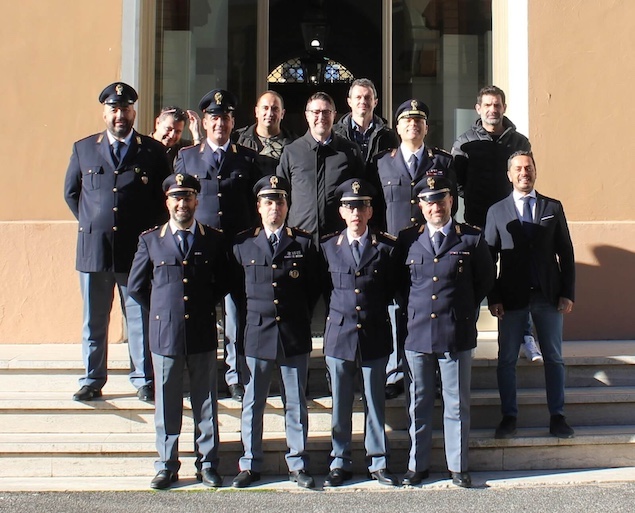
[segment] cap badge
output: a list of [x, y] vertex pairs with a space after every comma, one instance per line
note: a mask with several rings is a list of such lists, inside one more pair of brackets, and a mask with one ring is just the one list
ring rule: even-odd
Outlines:
[[119, 97], [120, 96], [123, 94], [124, 86], [121, 84], [117, 84], [115, 88], [116, 93]]
[[352, 183], [351, 187], [353, 191], [353, 193], [357, 195], [358, 194], [361, 187], [360, 183], [357, 181], [356, 181]]
[[272, 188], [277, 188], [278, 180], [279, 182], [277, 175], [276, 177], [275, 175], [270, 177], [270, 183]]
[[418, 110], [418, 104], [417, 100], [411, 100], [411, 109], [414, 110]]
[[219, 105], [221, 104], [223, 99], [223, 95], [219, 92], [216, 92], [214, 95], [214, 99], [217, 105]]
[[427, 184], [431, 190], [434, 190], [435, 186], [435, 179], [432, 177], [428, 177], [427, 180]]
[[175, 179], [178, 186], [182, 186], [183, 184], [184, 178], [183, 174], [180, 174], [180, 173], [176, 175]]

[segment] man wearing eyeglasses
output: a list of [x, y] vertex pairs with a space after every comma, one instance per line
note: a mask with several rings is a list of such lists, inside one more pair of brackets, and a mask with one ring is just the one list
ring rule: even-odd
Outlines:
[[284, 177], [291, 185], [291, 197], [288, 223], [312, 233], [317, 245], [321, 236], [343, 229], [345, 225], [338, 212], [339, 204], [335, 195], [335, 189], [344, 181], [351, 178], [363, 178], [365, 174], [361, 151], [356, 144], [334, 133], [333, 126], [336, 113], [334, 101], [329, 95], [323, 92], [319, 92], [312, 95], [307, 102], [305, 112], [308, 128], [306, 134], [285, 147], [276, 172], [278, 176]]
[[[149, 135], [164, 145], [172, 171], [173, 169], [174, 161], [180, 149], [195, 144], [199, 144], [202, 139], [200, 129], [201, 120], [197, 113], [191, 110], [185, 111], [177, 106], [168, 106], [163, 108], [155, 120], [155, 130]], [[187, 121], [188, 126], [194, 141], [181, 138]]]

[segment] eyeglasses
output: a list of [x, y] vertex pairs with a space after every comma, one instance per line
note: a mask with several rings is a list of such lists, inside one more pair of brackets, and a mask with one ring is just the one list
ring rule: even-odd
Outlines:
[[351, 212], [355, 210], [356, 209], [360, 212], [366, 211], [371, 206], [369, 205], [361, 204], [363, 205], [353, 204], [355, 205], [348, 204], [342, 204], [341, 207]]
[[306, 110], [307, 113], [311, 113], [314, 117], [319, 117], [321, 113], [324, 117], [328, 117], [332, 115], [334, 111], [329, 109], [324, 109], [326, 110]]

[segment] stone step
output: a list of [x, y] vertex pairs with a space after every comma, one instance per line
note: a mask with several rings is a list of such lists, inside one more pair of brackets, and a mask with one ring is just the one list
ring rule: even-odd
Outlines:
[[[153, 433], [98, 434], [78, 433], [10, 434], [0, 434], [0, 478], [26, 476], [34, 477], [95, 476], [152, 476], [156, 456]], [[545, 428], [520, 428], [517, 437], [509, 440], [495, 440], [489, 431], [472, 430], [470, 440], [470, 470], [475, 471], [552, 469], [569, 468], [628, 467], [635, 465], [635, 426], [578, 427], [574, 439], [562, 440], [549, 436]], [[287, 471], [284, 456], [286, 445], [283, 432], [265, 434], [265, 454], [263, 474], [284, 475]], [[237, 463], [242, 451], [239, 435], [224, 433], [221, 437], [219, 473], [231, 478], [237, 472]], [[328, 466], [328, 455], [331, 448], [329, 435], [310, 435], [308, 445], [311, 460], [310, 471], [316, 475], [326, 474]], [[388, 434], [391, 450], [392, 470], [398, 473], [404, 472], [409, 444], [407, 433], [393, 432]], [[431, 470], [439, 473], [446, 469], [443, 451], [443, 437], [441, 431], [434, 431]], [[194, 473], [194, 458], [190, 442], [190, 433], [184, 433], [186, 442], [181, 446], [182, 477], [186, 478]], [[365, 473], [362, 435], [358, 433], [353, 436], [354, 473]]]

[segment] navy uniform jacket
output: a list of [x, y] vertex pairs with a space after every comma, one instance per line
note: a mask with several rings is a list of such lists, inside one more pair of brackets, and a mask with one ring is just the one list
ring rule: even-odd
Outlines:
[[524, 308], [529, 304], [531, 279], [531, 265], [535, 266], [539, 287], [546, 299], [557, 306], [559, 297], [564, 297], [574, 301], [575, 275], [575, 267], [574, 252], [562, 204], [556, 200], [536, 193], [535, 224], [531, 225], [531, 235], [527, 234], [522, 226], [511, 194], [491, 207], [487, 214], [485, 237], [491, 249], [495, 261], [500, 257], [500, 272], [494, 288], [488, 296], [488, 304], [502, 303], [504, 308], [510, 310]]
[[401, 269], [399, 303], [406, 317], [405, 349], [422, 353], [436, 353], [464, 351], [477, 347], [476, 313], [481, 301], [494, 285], [495, 270], [486, 241], [479, 229], [453, 221], [450, 232], [445, 238], [438, 256], [435, 255], [426, 225], [408, 228], [399, 234], [397, 245], [398, 258]]
[[[375, 160], [375, 178], [379, 183], [379, 189], [384, 193], [377, 198], [374, 210], [377, 216], [376, 223], [389, 233], [396, 235], [402, 230], [416, 223], [422, 224], [426, 222], [419, 208], [417, 199], [413, 197], [413, 190], [415, 185], [426, 176], [446, 176], [456, 185], [456, 179], [451, 155], [443, 150], [426, 146], [414, 179], [410, 176], [406, 162], [400, 149], [396, 149], [379, 154]], [[453, 191], [454, 200], [453, 214], [458, 207], [456, 191]]]
[[[316, 246], [321, 236], [343, 229], [346, 225], [339, 214], [339, 200], [335, 195], [335, 189], [346, 180], [353, 178], [365, 178], [365, 169], [360, 150], [356, 144], [334, 133], [330, 142], [325, 145], [319, 144], [308, 131], [302, 137], [285, 146], [276, 173], [287, 179], [291, 187], [290, 207], [288, 218], [289, 225], [296, 226], [313, 234]], [[325, 170], [321, 173], [317, 173], [321, 166]]]
[[325, 237], [321, 245], [326, 268], [329, 274], [325, 278], [324, 282], [330, 290], [330, 303], [324, 337], [324, 353], [329, 356], [354, 362], [359, 357], [365, 361], [388, 356], [392, 351], [392, 341], [391, 328], [387, 308], [394, 298], [395, 280], [395, 262], [392, 257], [396, 238], [384, 233], [371, 231], [364, 245], [359, 265], [356, 265], [345, 232]]
[[244, 351], [246, 356], [275, 361], [280, 341], [286, 357], [310, 353], [312, 346], [310, 323], [312, 311], [320, 292], [317, 248], [313, 244], [311, 234], [297, 228], [283, 227], [276, 252], [273, 256], [264, 228], [258, 227], [246, 231], [236, 236], [233, 251], [236, 262], [237, 284], [242, 284], [246, 301], [246, 323], [244, 333]]
[[128, 151], [117, 168], [114, 164], [106, 131], [75, 142], [65, 179], [64, 192], [66, 202], [79, 222], [77, 248], [76, 267], [79, 272], [128, 272], [135, 253], [139, 233], [166, 220], [165, 197], [161, 184], [170, 171], [164, 147], [161, 143], [134, 131]]
[[214, 164], [212, 147], [205, 141], [199, 145], [182, 149], [177, 156], [174, 167], [176, 173], [190, 174], [198, 178], [201, 184], [201, 190], [198, 196], [199, 203], [195, 217], [203, 223], [223, 231], [231, 242], [234, 235], [254, 225], [257, 217], [255, 208], [256, 200], [251, 188], [262, 175], [255, 164], [256, 152], [244, 147], [230, 144], [219, 169]]
[[128, 280], [128, 293], [149, 312], [149, 343], [151, 352], [165, 356], [174, 356], [214, 351], [217, 346], [216, 319], [216, 304], [228, 291], [228, 262], [224, 235], [219, 231], [198, 222], [190, 250], [184, 260], [175, 238], [167, 223], [142, 234], [139, 238], [138, 247]]

